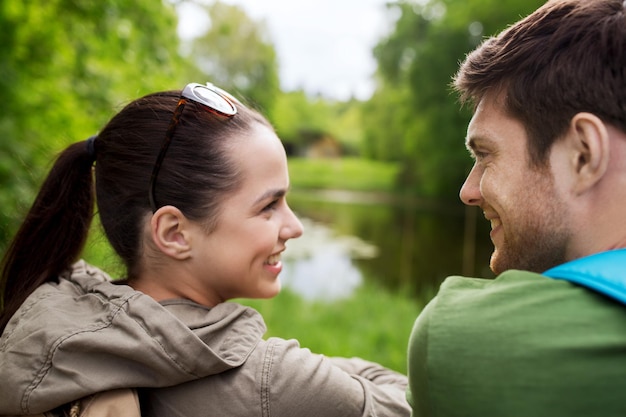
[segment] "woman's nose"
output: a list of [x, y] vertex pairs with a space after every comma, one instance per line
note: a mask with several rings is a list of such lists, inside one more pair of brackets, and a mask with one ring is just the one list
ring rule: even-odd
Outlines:
[[291, 209], [292, 208], [287, 207], [287, 218], [284, 226], [281, 231], [282, 238], [286, 240], [300, 237], [303, 233], [304, 229], [302, 224], [299, 219]]

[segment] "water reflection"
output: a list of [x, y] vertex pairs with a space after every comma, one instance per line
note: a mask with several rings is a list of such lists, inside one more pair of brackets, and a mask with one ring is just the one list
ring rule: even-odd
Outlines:
[[432, 297], [445, 277], [455, 275], [491, 276], [488, 267], [488, 261], [492, 248], [488, 235], [488, 226], [473, 217], [469, 218], [471, 222], [478, 222], [478, 227], [467, 227], [467, 214], [462, 205], [440, 206], [410, 202], [401, 203], [390, 201], [377, 202], [371, 199], [364, 201], [334, 201], [310, 193], [300, 194], [294, 192], [290, 196], [290, 205], [304, 222], [305, 232], [303, 237], [289, 241], [284, 260], [285, 267], [281, 277], [284, 284], [307, 298], [334, 299], [350, 295], [359, 285], [369, 281], [382, 284], [391, 291], [411, 292], [416, 298], [427, 300]]
[[349, 296], [364, 281], [361, 272], [353, 263], [354, 259], [370, 259], [378, 256], [378, 248], [366, 242], [355, 236], [345, 236], [337, 235], [332, 229], [325, 225], [306, 218], [301, 217], [305, 232], [301, 238], [289, 241], [287, 249], [283, 257], [284, 269], [281, 275], [283, 284], [308, 299], [315, 299], [334, 300]]

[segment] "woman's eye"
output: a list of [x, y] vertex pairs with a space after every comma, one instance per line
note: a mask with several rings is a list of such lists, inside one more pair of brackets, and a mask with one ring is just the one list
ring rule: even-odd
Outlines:
[[271, 204], [266, 205], [263, 209], [263, 211], [267, 211], [272, 210], [275, 208], [278, 203], [278, 200], [275, 200], [270, 203]]

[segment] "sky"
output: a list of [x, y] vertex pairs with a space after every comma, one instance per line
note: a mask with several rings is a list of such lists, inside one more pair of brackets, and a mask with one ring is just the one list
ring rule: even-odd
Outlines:
[[[391, 30], [393, 18], [385, 6], [386, 0], [221, 0], [226, 3], [240, 6], [252, 19], [264, 20], [277, 53], [281, 86], [284, 91], [301, 89], [313, 96], [319, 94], [329, 99], [345, 100], [354, 97], [364, 100], [370, 97], [374, 89], [373, 75], [377, 66], [372, 51], [377, 42]], [[178, 31], [182, 38], [192, 37], [211, 23], [194, 6], [183, 2], [178, 8], [180, 19]]]

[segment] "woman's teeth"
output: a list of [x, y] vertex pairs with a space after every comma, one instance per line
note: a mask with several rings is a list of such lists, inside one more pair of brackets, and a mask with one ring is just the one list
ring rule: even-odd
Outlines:
[[276, 254], [269, 257], [265, 263], [269, 265], [275, 265], [280, 262], [281, 256], [280, 258], [280, 254]]

